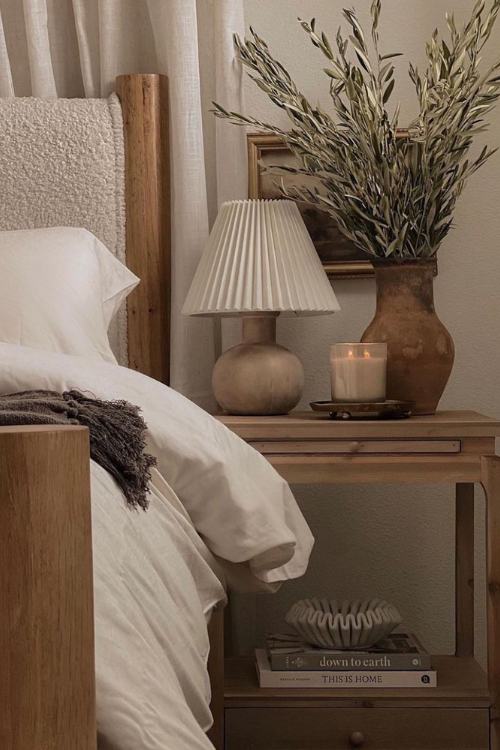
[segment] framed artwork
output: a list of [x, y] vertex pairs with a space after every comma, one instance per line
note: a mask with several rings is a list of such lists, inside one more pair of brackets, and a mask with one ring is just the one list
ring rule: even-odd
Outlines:
[[[332, 277], [344, 277], [374, 276], [373, 266], [363, 253], [348, 239], [340, 232], [334, 219], [328, 214], [307, 203], [299, 203], [298, 205], [305, 223], [327, 274]], [[263, 169], [267, 166], [293, 165], [296, 160], [289, 148], [279, 136], [264, 134], [247, 134], [248, 152], [248, 197], [266, 199], [280, 197], [276, 176], [263, 174]], [[278, 178], [284, 180], [285, 184], [292, 184], [299, 181], [303, 184], [305, 177], [291, 174]]]
[[[355, 245], [341, 233], [334, 219], [328, 214], [307, 203], [299, 203], [299, 209], [327, 274], [333, 278], [369, 277], [374, 275], [373, 265]], [[280, 197], [276, 176], [263, 174], [263, 169], [267, 166], [293, 165], [296, 159], [288, 147], [279, 136], [264, 134], [247, 134], [248, 156], [248, 198], [276, 198]], [[306, 177], [285, 174], [282, 178], [286, 184], [293, 185], [293, 181], [303, 183]], [[408, 131], [401, 129], [398, 133], [398, 137], [406, 137]], [[437, 261], [434, 268], [437, 275]]]

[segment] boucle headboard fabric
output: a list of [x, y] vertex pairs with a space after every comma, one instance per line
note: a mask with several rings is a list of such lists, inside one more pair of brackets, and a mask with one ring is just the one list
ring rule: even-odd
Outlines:
[[[0, 230], [61, 226], [79, 226], [92, 231], [116, 257], [125, 263], [125, 187], [122, 109], [117, 96], [113, 95], [107, 99], [68, 99], [0, 98]], [[123, 308], [112, 325], [110, 336], [112, 348], [120, 364], [127, 364], [126, 312]]]

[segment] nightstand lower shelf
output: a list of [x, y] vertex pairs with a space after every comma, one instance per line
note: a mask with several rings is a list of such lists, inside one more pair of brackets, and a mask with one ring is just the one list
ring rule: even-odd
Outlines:
[[489, 748], [489, 710], [491, 702], [485, 674], [473, 658], [433, 657], [433, 665], [438, 671], [438, 688], [394, 690], [390, 689], [348, 690], [322, 689], [259, 689], [253, 658], [226, 660], [225, 702], [226, 750], [333, 750], [337, 748], [367, 747], [373, 750], [413, 750], [423, 748], [435, 750], [485, 750]]

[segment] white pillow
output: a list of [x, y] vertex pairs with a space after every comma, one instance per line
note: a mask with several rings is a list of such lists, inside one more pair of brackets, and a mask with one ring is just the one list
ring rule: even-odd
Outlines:
[[115, 362], [107, 334], [109, 323], [128, 294], [140, 280], [117, 260], [93, 234], [85, 229], [66, 227], [8, 231], [0, 232], [0, 341], [51, 351], [84, 356]]

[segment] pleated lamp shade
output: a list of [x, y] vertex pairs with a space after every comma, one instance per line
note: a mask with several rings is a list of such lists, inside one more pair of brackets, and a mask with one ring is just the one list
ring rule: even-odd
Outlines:
[[304, 315], [326, 314], [338, 311], [340, 307], [295, 202], [284, 200], [245, 200], [223, 203], [194, 277], [183, 307], [183, 313], [187, 315], [233, 315], [249, 312], [293, 312]]

